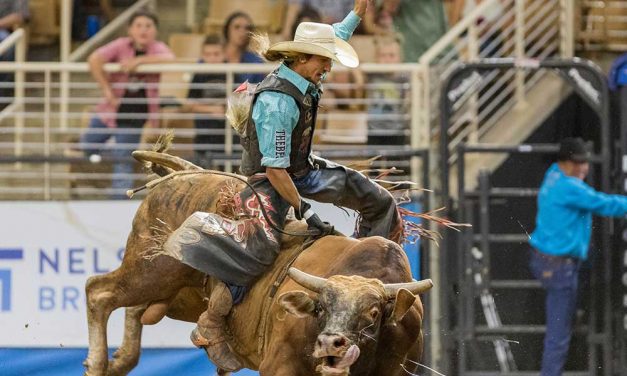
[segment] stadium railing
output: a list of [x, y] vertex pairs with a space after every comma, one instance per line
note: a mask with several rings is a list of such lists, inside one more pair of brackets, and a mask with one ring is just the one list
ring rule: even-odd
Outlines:
[[[116, 129], [117, 134], [130, 133], [141, 134], [141, 144], [85, 144], [80, 142], [80, 137], [86, 130], [95, 105], [101, 101], [101, 91], [91, 77], [86, 63], [0, 63], [0, 72], [14, 72], [25, 78], [15, 81], [15, 97], [0, 98], [0, 103], [9, 105], [0, 115], [0, 179], [0, 199], [99, 199], [124, 194], [125, 189], [111, 188], [111, 165], [116, 162], [130, 161], [130, 151], [137, 148], [147, 149], [168, 128], [174, 129], [175, 138], [171, 153], [196, 161], [195, 151], [210, 151], [207, 167], [237, 171], [242, 146], [230, 136], [234, 133], [228, 124], [221, 130], [195, 130], [194, 119], [215, 119], [221, 116], [203, 115], [187, 112], [184, 106], [192, 75], [196, 73], [225, 74], [225, 84], [194, 84], [201, 89], [223, 90], [224, 95], [220, 98], [202, 100], [207, 104], [225, 104], [226, 100], [237, 84], [234, 78], [237, 73], [268, 73], [276, 65], [230, 64], [201, 64], [179, 63], [141, 66], [138, 73], [160, 73], [162, 78], [159, 85], [160, 95], [159, 128]], [[408, 78], [407, 82], [389, 85], [366, 81], [365, 92], [395, 88], [402, 94], [396, 99], [382, 99], [369, 96], [345, 98], [334, 102], [323, 98], [320, 111], [318, 133], [327, 137], [315, 148], [323, 155], [330, 150], [362, 151], [366, 149], [388, 155], [426, 146], [426, 140], [422, 140], [418, 114], [421, 104], [421, 67], [417, 64], [381, 65], [364, 63], [360, 68], [366, 75], [403, 74]], [[375, 163], [375, 167], [395, 167], [406, 172], [396, 178], [420, 181], [419, 158], [391, 157]], [[368, 119], [401, 124], [395, 132], [384, 129], [369, 130], [364, 120], [371, 106], [389, 103], [393, 111], [367, 115]], [[200, 133], [224, 136], [224, 143], [196, 145], [192, 138]], [[137, 168], [126, 177], [141, 186], [147, 175]], [[127, 150], [127, 158], [111, 157], [110, 152], [117, 149]], [[94, 156], [80, 153], [93, 147], [104, 148], [102, 152]], [[388, 143], [384, 138], [400, 136], [409, 142]], [[368, 133], [379, 136], [383, 141], [368, 144]], [[119, 71], [119, 65], [112, 64], [105, 66], [108, 72]], [[324, 88], [330, 91], [342, 85], [329, 82]], [[360, 123], [362, 128], [343, 127], [347, 124]], [[332, 109], [333, 106], [352, 109]], [[127, 114], [131, 118], [141, 114]], [[351, 162], [347, 159], [339, 162]]]
[[[511, 57], [520, 59], [521, 63], [535, 59], [541, 60], [552, 57], [572, 57], [574, 52], [574, 2], [567, 0], [485, 0], [421, 56], [420, 63], [424, 68], [423, 86], [425, 102], [422, 111], [422, 122], [429, 125], [430, 137], [436, 137], [439, 131], [440, 114], [439, 105], [441, 79], [458, 63], [484, 58], [494, 58]], [[525, 104], [529, 91], [546, 75], [545, 71], [530, 72], [510, 70], [504, 71], [495, 70], [482, 77], [470, 77], [472, 82], [469, 88], [460, 102], [465, 104], [456, 110], [450, 132], [449, 148], [453, 151], [460, 142], [476, 143], [509, 111], [516, 106]]]

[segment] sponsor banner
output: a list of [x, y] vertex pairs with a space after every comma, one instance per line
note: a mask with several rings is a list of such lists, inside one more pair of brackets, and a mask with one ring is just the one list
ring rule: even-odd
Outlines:
[[[110, 272], [120, 265], [126, 241], [136, 209], [140, 203], [136, 201], [101, 201], [95, 202], [0, 202], [0, 320], [2, 328], [0, 336], [0, 347], [87, 347], [86, 308], [84, 286], [88, 276]], [[145, 327], [142, 337], [142, 345], [148, 347], [189, 347], [189, 334], [194, 324], [165, 319], [157, 325]], [[111, 316], [108, 329], [110, 346], [119, 346], [123, 331], [123, 309], [117, 309]]]
[[[121, 265], [125, 243], [131, 228], [132, 221], [140, 201], [82, 201], [78, 202], [0, 202], [0, 328], [0, 347], [27, 348], [31, 347], [48, 348], [87, 347], [88, 341], [87, 335], [85, 282], [90, 276], [111, 272]], [[189, 334], [195, 324], [166, 319], [156, 325], [144, 327], [142, 335], [142, 348], [169, 348], [190, 347]], [[354, 229], [356, 217], [354, 211], [345, 211], [329, 204], [312, 203], [315, 211], [325, 220], [335, 225], [336, 229], [350, 236]], [[122, 340], [124, 309], [117, 309], [111, 316], [108, 326], [109, 347], [119, 346]], [[417, 244], [406, 247], [416, 277], [418, 262]]]
[[[5, 376], [56, 376], [81, 375], [85, 372], [82, 363], [87, 355], [87, 349], [34, 349], [12, 348], [10, 349], [0, 349], [0, 375]], [[192, 349], [142, 349], [139, 363], [130, 374], [136, 376], [201, 375], [211, 376], [216, 374], [216, 367], [208, 361], [204, 351], [194, 348]], [[233, 374], [233, 376], [256, 376], [257, 372], [249, 370], [243, 370]]]

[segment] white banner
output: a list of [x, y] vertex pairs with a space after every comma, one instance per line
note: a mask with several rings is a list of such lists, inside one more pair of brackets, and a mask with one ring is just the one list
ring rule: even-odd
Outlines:
[[[0, 202], [0, 347], [87, 347], [86, 305], [84, 288], [86, 279], [92, 275], [110, 272], [119, 266], [135, 212], [139, 205], [137, 201], [100, 201], [92, 202]], [[190, 347], [189, 336], [193, 324], [164, 319], [160, 324], [144, 327], [142, 339], [144, 347]], [[113, 313], [109, 322], [109, 346], [120, 345], [123, 331], [123, 308]]]

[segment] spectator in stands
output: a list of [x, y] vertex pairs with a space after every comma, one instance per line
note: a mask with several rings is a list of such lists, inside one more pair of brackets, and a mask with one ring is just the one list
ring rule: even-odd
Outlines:
[[29, 15], [28, 0], [0, 0], [0, 42], [7, 38], [15, 27], [23, 23], [28, 19]]
[[[255, 30], [252, 20], [249, 15], [243, 12], [235, 12], [228, 17], [223, 29], [223, 34], [225, 42], [225, 49], [226, 61], [229, 63], [263, 63], [263, 60], [253, 52], [249, 50], [251, 32]], [[257, 83], [261, 81], [265, 78], [265, 74], [237, 74], [235, 77], [235, 83], [242, 83], [247, 80], [252, 83]]]
[[395, 32], [401, 33], [403, 39], [403, 56], [405, 62], [417, 62], [421, 55], [429, 49], [440, 37], [446, 33], [448, 26], [444, 6], [441, 0], [378, 0], [378, 13], [370, 11], [366, 16], [364, 23], [365, 31], [370, 34], [385, 34], [390, 32], [390, 17], [392, 17]]
[[[158, 91], [159, 74], [136, 73], [136, 68], [143, 64], [155, 64], [170, 61], [175, 57], [168, 47], [157, 39], [158, 20], [156, 15], [143, 9], [131, 15], [128, 25], [128, 36], [119, 38], [103, 46], [91, 54], [88, 60], [92, 75], [103, 91], [104, 97], [91, 120], [88, 131], [81, 136], [82, 147], [87, 153], [96, 154], [100, 152], [93, 144], [103, 143], [110, 139], [115, 139], [116, 145], [112, 152], [113, 157], [127, 158], [139, 142], [142, 129], [147, 120], [150, 127], [158, 127], [159, 98]], [[113, 174], [129, 174], [133, 172], [133, 163], [118, 161], [113, 164]], [[132, 180], [122, 176], [114, 176], [112, 187], [116, 189], [128, 189], [132, 184]], [[122, 71], [108, 75], [104, 70], [105, 63], [121, 63]], [[114, 197], [125, 197], [124, 194], [115, 194]]]
[[[186, 111], [202, 114], [194, 120], [196, 133], [194, 140], [194, 145], [205, 147], [216, 145], [224, 145], [225, 139], [224, 134], [202, 134], [203, 131], [225, 132], [225, 122], [224, 118], [225, 108], [223, 101], [226, 95], [225, 83], [227, 78], [221, 73], [200, 73], [194, 75], [191, 83], [191, 87], [188, 93], [188, 101], [185, 106]], [[222, 38], [217, 35], [208, 35], [203, 43], [202, 56], [199, 62], [203, 64], [216, 64], [225, 62], [224, 45]], [[203, 148], [202, 150], [196, 149], [196, 163], [202, 167], [209, 168], [211, 151]]]
[[307, 5], [302, 7], [300, 11], [297, 16], [292, 28], [289, 37], [286, 39], [290, 39], [294, 37], [297, 28], [300, 23], [305, 22], [318, 22], [316, 23], [322, 22], [321, 17], [318, 11], [311, 7]]
[[[407, 96], [408, 89], [407, 85], [408, 77], [401, 73], [379, 73], [368, 76], [369, 89], [367, 96], [369, 100], [368, 112], [369, 116], [368, 127], [368, 145], [394, 145], [401, 146], [406, 145], [408, 141], [405, 132], [408, 127], [407, 121], [397, 117], [406, 113], [406, 104], [404, 100]], [[395, 35], [379, 36], [375, 40], [376, 62], [380, 64], [397, 64], [402, 63], [402, 54], [400, 36]]]
[[394, 32], [394, 16], [398, 11], [401, 1], [402, 0], [390, 0], [386, 1], [380, 1], [378, 6], [376, 7], [369, 8], [368, 13], [366, 18], [367, 22], [367, 31], [372, 34], [390, 34]]
[[282, 28], [282, 38], [285, 40], [291, 40], [293, 36], [293, 32], [299, 23], [297, 21], [301, 12], [307, 8], [314, 10], [320, 17], [320, 22], [332, 24], [342, 21], [343, 18], [353, 7], [354, 0], [289, 0], [284, 24]]
[[[28, 0], [0, 0], [0, 43], [7, 38], [15, 27], [25, 22], [29, 18]], [[12, 74], [0, 72], [0, 83], [9, 84], [9, 87], [4, 87], [0, 86], [0, 97], [13, 97], [10, 93], [12, 90], [12, 84], [10, 84], [13, 80]], [[12, 61], [15, 59], [14, 48], [10, 48], [5, 53], [0, 55], [0, 62], [5, 61]]]
[[572, 332], [572, 321], [576, 311], [580, 265], [588, 258], [589, 246], [592, 228], [592, 214], [613, 217], [621, 217], [627, 215], [627, 196], [606, 194], [596, 191], [584, 182], [589, 170], [588, 154], [581, 139], [567, 138], [562, 140], [558, 154], [558, 161], [551, 166], [546, 173], [538, 194], [538, 210], [536, 218], [536, 227], [530, 237], [531, 253], [530, 268], [535, 278], [539, 280], [546, 291], [546, 329], [542, 361], [541, 376], [561, 376], [567, 356]]
[[608, 85], [611, 90], [615, 91], [621, 87], [627, 86], [627, 52], [614, 60], [610, 69]]

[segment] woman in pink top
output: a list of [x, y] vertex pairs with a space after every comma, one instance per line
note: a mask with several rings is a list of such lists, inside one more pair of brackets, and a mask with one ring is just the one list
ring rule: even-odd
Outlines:
[[[102, 144], [112, 138], [116, 145], [111, 151], [111, 156], [119, 158], [128, 158], [139, 142], [142, 128], [146, 122], [151, 127], [158, 127], [159, 95], [158, 90], [159, 74], [136, 73], [136, 68], [142, 64], [155, 64], [172, 60], [175, 56], [164, 43], [156, 40], [158, 23], [156, 15], [144, 10], [134, 13], [130, 18], [127, 37], [119, 38], [103, 46], [91, 54], [88, 60], [92, 75], [103, 91], [104, 98], [97, 106], [86, 133], [81, 136], [82, 149], [88, 154], [100, 154]], [[113, 166], [114, 177], [111, 187], [115, 189], [113, 198], [125, 198], [124, 192], [133, 184], [133, 180], [123, 176], [117, 177], [121, 174], [130, 174], [134, 171], [132, 162], [116, 161]], [[120, 63], [123, 71], [109, 74], [103, 70], [106, 63]]]

